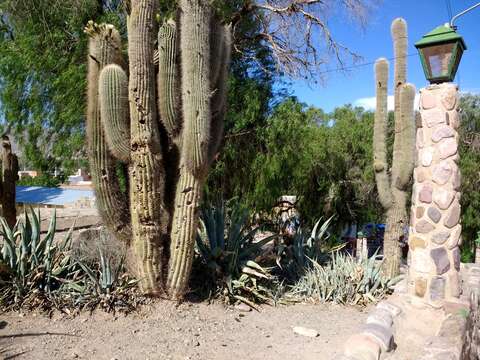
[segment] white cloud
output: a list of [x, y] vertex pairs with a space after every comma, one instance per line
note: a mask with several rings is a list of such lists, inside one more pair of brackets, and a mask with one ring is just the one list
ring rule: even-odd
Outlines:
[[[374, 111], [376, 107], [376, 98], [374, 97], [367, 97], [365, 98], [361, 98], [354, 101], [353, 104], [355, 106], [360, 106], [368, 110]], [[394, 109], [394, 95], [389, 95], [387, 101], [387, 106], [389, 111], [393, 111]], [[419, 94], [417, 93], [415, 97], [414, 105], [414, 109], [417, 110], [418, 109], [419, 101]]]

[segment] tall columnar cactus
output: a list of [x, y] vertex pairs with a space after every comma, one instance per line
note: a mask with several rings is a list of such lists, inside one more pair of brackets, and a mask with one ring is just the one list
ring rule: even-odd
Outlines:
[[[198, 221], [198, 210], [203, 186], [211, 163], [221, 141], [226, 101], [226, 85], [231, 48], [231, 34], [229, 25], [222, 24], [215, 14], [208, 0], [179, 0], [176, 19], [162, 19], [158, 24], [158, 0], [129, 0], [128, 5], [128, 76], [122, 59], [120, 38], [117, 31], [110, 25], [89, 23], [85, 31], [90, 37], [88, 129], [89, 150], [93, 179], [96, 187], [98, 207], [108, 228], [132, 247], [137, 274], [144, 292], [156, 295], [167, 295], [175, 299], [181, 299], [187, 288], [191, 268]], [[116, 174], [118, 161], [129, 166], [129, 195], [122, 193]]]
[[16, 222], [16, 186], [15, 184], [18, 179], [18, 171], [19, 169], [17, 156], [12, 152], [10, 140], [7, 135], [2, 135], [2, 177], [0, 183], [1, 204], [2, 208], [2, 215], [6, 220], [10, 227], [13, 228]]
[[399, 18], [393, 21], [391, 29], [394, 46], [395, 61], [394, 80], [394, 121], [395, 135], [391, 170], [388, 167], [386, 137], [388, 122], [387, 102], [389, 62], [383, 58], [378, 59], [375, 64], [376, 92], [376, 99], [377, 105], [375, 114], [374, 135], [374, 166], [376, 182], [380, 201], [386, 212], [386, 230], [384, 238], [384, 270], [386, 275], [392, 277], [398, 274], [401, 260], [400, 243], [408, 224], [407, 205], [408, 188], [414, 165], [415, 131], [414, 109], [415, 87], [411, 84], [406, 83], [406, 66], [407, 34], [406, 23], [403, 19]]

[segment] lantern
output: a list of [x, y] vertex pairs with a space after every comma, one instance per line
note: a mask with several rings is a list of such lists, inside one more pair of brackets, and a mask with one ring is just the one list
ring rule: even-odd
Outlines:
[[467, 49], [463, 38], [448, 24], [437, 27], [437, 28], [423, 36], [424, 37], [414, 45], [418, 49], [426, 78], [431, 83], [451, 82], [455, 77], [463, 51]]

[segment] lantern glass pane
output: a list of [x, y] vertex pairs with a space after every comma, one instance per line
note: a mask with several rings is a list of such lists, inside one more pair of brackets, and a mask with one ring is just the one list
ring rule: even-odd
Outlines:
[[452, 77], [454, 77], [457, 71], [460, 61], [462, 57], [463, 51], [462, 47], [457, 44], [456, 43], [454, 51], [455, 57], [455, 62], [452, 67], [451, 69], [452, 73]]
[[440, 77], [444, 77], [449, 75], [449, 65], [453, 55], [454, 43], [446, 43], [448, 44], [443, 44], [426, 47], [422, 49], [425, 60], [431, 77], [433, 78]]

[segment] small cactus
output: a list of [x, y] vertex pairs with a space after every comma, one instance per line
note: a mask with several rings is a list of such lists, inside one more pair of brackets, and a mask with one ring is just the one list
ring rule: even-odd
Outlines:
[[375, 176], [380, 203], [386, 212], [386, 229], [384, 239], [384, 271], [387, 276], [394, 277], [399, 273], [401, 256], [400, 243], [408, 224], [407, 207], [406, 203], [408, 192], [407, 188], [413, 172], [414, 163], [415, 129], [414, 109], [415, 87], [411, 84], [406, 83], [406, 65], [407, 29], [405, 20], [398, 18], [393, 21], [391, 29], [394, 46], [395, 61], [394, 78], [395, 99], [394, 104], [394, 116], [395, 136], [393, 150], [393, 156], [391, 170], [388, 165], [386, 138], [388, 113], [387, 108], [389, 62], [383, 58], [378, 59], [375, 64], [376, 92], [376, 107], [374, 127], [374, 164]]
[[[133, 264], [144, 293], [156, 295], [167, 295], [174, 299], [180, 300], [186, 292], [192, 264], [194, 247], [199, 217], [199, 207], [203, 186], [211, 163], [221, 141], [226, 102], [226, 81], [231, 49], [230, 26], [221, 24], [208, 0], [179, 0], [176, 19], [157, 19], [158, 0], [129, 0], [128, 31], [128, 78], [124, 69], [118, 32], [110, 25], [88, 24], [86, 31], [90, 38], [88, 135], [91, 166], [100, 211], [108, 228], [132, 247], [134, 258]], [[118, 161], [127, 164], [129, 169], [129, 198], [120, 191], [114, 168]], [[158, 49], [154, 49], [155, 39], [158, 43]]]

